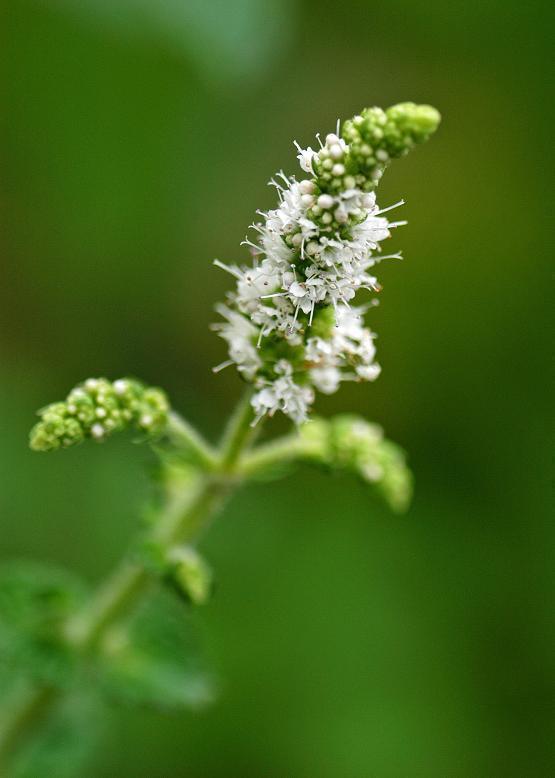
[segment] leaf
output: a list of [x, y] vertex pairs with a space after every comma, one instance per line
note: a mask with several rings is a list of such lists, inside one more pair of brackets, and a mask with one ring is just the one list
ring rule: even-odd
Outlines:
[[174, 590], [186, 603], [194, 605], [203, 605], [208, 602], [213, 590], [213, 572], [204, 558], [192, 546], [175, 546], [169, 549], [149, 536], [141, 538], [135, 547], [134, 552], [137, 559], [143, 566]]
[[194, 605], [204, 605], [210, 598], [213, 587], [213, 573], [207, 562], [195, 549], [189, 546], [176, 547], [170, 549], [168, 556], [169, 570], [167, 577], [170, 583], [174, 585], [177, 591], [185, 601]]
[[100, 722], [99, 718], [100, 708], [98, 700], [94, 695], [86, 695], [82, 693], [67, 696], [59, 702], [45, 721], [37, 729], [30, 738], [21, 745], [12, 764], [11, 778], [74, 778], [83, 774], [82, 769], [84, 764], [92, 754], [98, 738]]
[[215, 82], [233, 82], [242, 85], [245, 79], [258, 80], [290, 38], [291, 3], [287, 0], [267, 0], [263, 5], [256, 0], [155, 0], [55, 0], [58, 6], [86, 22], [130, 40], [158, 42], [179, 54], [186, 54], [206, 77]]
[[72, 674], [74, 663], [73, 657], [60, 638], [60, 628], [67, 618], [84, 599], [85, 589], [77, 579], [64, 571], [49, 566], [26, 562], [17, 562], [4, 565], [0, 568], [0, 661], [5, 673], [28, 676], [38, 680], [57, 685], [66, 683]]
[[210, 703], [214, 697], [214, 684], [200, 657], [191, 622], [181, 604], [169, 593], [160, 592], [146, 604], [126, 628], [119, 627], [110, 632], [103, 643], [102, 654], [98, 668], [100, 684], [107, 696], [129, 705], [143, 705], [162, 709], [197, 708]]

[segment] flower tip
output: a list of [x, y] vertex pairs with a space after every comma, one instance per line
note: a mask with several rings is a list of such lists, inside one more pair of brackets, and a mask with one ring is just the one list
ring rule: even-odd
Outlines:
[[406, 102], [397, 104], [388, 109], [386, 113], [389, 119], [392, 119], [399, 126], [406, 130], [415, 134], [418, 140], [423, 140], [429, 137], [432, 133], [436, 131], [441, 121], [441, 116], [438, 110], [433, 106], [426, 104], [416, 104], [412, 102]]
[[441, 121], [441, 115], [437, 109], [430, 105], [423, 104], [417, 106], [417, 110], [415, 116], [416, 123], [420, 126], [421, 130], [427, 134], [430, 134], [436, 131]]

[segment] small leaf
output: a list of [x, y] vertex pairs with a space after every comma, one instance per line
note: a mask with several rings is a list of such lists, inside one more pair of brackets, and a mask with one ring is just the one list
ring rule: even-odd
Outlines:
[[175, 585], [179, 592], [186, 600], [194, 605], [202, 605], [207, 602], [212, 592], [213, 576], [212, 571], [207, 563], [197, 551], [190, 547], [174, 547], [168, 553], [167, 560], [170, 567], [169, 574], [170, 581]]
[[30, 738], [21, 745], [12, 763], [11, 778], [75, 778], [83, 773], [83, 766], [91, 755], [97, 740], [99, 727], [99, 708], [98, 699], [93, 696], [81, 693], [67, 696], [59, 702], [48, 717]]
[[148, 706], [165, 709], [199, 707], [211, 702], [214, 697], [213, 682], [200, 660], [190, 621], [179, 602], [168, 593], [161, 592], [144, 606], [127, 628], [117, 627], [109, 633], [103, 643], [99, 669], [101, 687], [108, 696], [126, 704]]
[[60, 628], [67, 618], [85, 598], [85, 589], [77, 579], [68, 573], [49, 566], [21, 562], [4, 565], [0, 570], [0, 656], [3, 665], [13, 674], [27, 675], [36, 679], [57, 685], [67, 683], [73, 672], [75, 661], [70, 651], [60, 638]]
[[203, 605], [209, 600], [213, 587], [213, 575], [210, 566], [196, 550], [189, 546], [175, 546], [169, 549], [149, 535], [143, 535], [136, 544], [134, 550], [134, 556], [141, 565], [172, 587], [182, 599], [193, 605]]

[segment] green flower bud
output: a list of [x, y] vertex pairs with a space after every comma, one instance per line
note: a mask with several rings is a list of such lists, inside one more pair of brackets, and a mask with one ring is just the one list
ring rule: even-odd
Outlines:
[[[343, 123], [342, 138], [349, 146], [349, 152], [346, 156], [345, 163], [346, 170], [354, 177], [360, 187], [368, 191], [375, 188], [390, 160], [407, 154], [416, 144], [426, 141], [437, 128], [441, 119], [439, 112], [431, 106], [407, 102], [392, 106], [385, 111], [376, 107], [363, 110], [361, 114]], [[321, 188], [329, 188], [331, 178], [324, 173], [317, 181]]]
[[46, 451], [69, 447], [82, 441], [86, 438], [92, 438], [100, 442], [114, 432], [126, 429], [134, 429], [150, 436], [158, 436], [164, 431], [168, 420], [169, 404], [165, 393], [160, 389], [149, 387], [134, 379], [124, 378], [111, 382], [104, 378], [91, 378], [73, 389], [64, 402], [54, 403], [39, 411], [40, 420], [32, 429], [30, 435], [30, 447], [36, 451]]
[[[410, 137], [413, 143], [421, 143], [427, 140], [437, 129], [442, 118], [436, 108], [429, 105], [420, 105], [410, 102], [405, 102], [388, 108], [386, 112], [387, 122], [384, 134], [387, 135], [387, 131], [389, 127], [394, 126], [406, 137]], [[409, 144], [407, 150], [411, 149]]]

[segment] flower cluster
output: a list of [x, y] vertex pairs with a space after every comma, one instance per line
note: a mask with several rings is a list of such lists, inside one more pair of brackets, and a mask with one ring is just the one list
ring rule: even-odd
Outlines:
[[276, 188], [280, 202], [276, 209], [260, 213], [264, 220], [251, 226], [257, 233], [257, 241], [245, 240], [255, 258], [251, 267], [214, 263], [236, 277], [236, 288], [217, 309], [224, 320], [213, 327], [228, 343], [230, 358], [215, 370], [234, 363], [241, 375], [257, 389], [251, 401], [257, 418], [281, 410], [299, 424], [306, 420], [316, 390], [331, 395], [343, 381], [366, 381], [376, 379], [380, 369], [375, 360], [374, 336], [364, 325], [363, 316], [369, 305], [351, 305], [358, 290], [377, 292], [380, 288], [372, 269], [384, 258], [401, 257], [399, 253], [383, 255], [380, 243], [391, 236], [391, 230], [406, 222], [390, 221], [384, 214], [403, 202], [380, 210], [373, 191], [389, 161], [408, 152], [415, 144], [426, 140], [439, 124], [439, 114], [432, 107], [403, 103], [384, 111], [377, 108], [367, 109], [326, 136], [318, 151], [298, 147], [298, 158], [304, 176], [300, 181], [281, 172], [270, 183]]
[[113, 432], [131, 428], [152, 436], [161, 434], [167, 425], [169, 406], [166, 396], [161, 389], [146, 386], [134, 379], [124, 378], [111, 382], [104, 378], [91, 378], [72, 390], [65, 401], [52, 404], [38, 412], [42, 419], [31, 429], [30, 444], [33, 450], [46, 451], [69, 447], [89, 437], [101, 442]]

